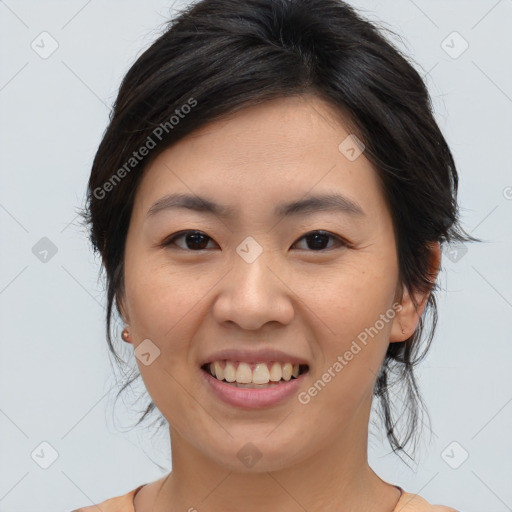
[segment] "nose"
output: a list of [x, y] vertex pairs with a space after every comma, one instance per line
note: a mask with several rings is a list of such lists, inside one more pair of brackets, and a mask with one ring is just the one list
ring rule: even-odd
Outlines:
[[232, 269], [219, 284], [220, 288], [213, 307], [213, 315], [219, 323], [231, 322], [237, 324], [241, 329], [252, 330], [260, 329], [269, 322], [278, 322], [284, 325], [290, 323], [294, 315], [294, 295], [290, 281], [290, 272], [270, 257], [270, 251], [264, 251], [253, 261], [247, 261], [236, 253], [234, 254]]

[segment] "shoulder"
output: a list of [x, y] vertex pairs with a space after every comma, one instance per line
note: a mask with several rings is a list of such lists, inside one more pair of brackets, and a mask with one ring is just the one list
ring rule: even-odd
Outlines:
[[134, 512], [134, 508], [133, 501], [136, 494], [144, 485], [142, 485], [125, 494], [113, 497], [103, 501], [100, 503], [76, 509], [69, 512], [97, 512], [99, 508], [103, 512]]
[[403, 491], [403, 493], [393, 512], [459, 512], [455, 509], [447, 506], [437, 505], [432, 505], [419, 495]]

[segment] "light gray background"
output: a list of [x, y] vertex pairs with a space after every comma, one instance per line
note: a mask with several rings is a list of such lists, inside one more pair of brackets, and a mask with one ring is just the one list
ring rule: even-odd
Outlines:
[[[168, 470], [169, 446], [166, 430], [152, 440], [146, 428], [126, 432], [145, 404], [134, 400], [144, 388], [137, 386], [124, 408], [121, 400], [113, 414], [115, 382], [104, 337], [104, 291], [98, 278], [99, 260], [94, 258], [75, 212], [82, 203], [91, 164], [121, 79], [135, 58], [156, 38], [172, 10], [172, 1], [39, 1], [0, 0], [0, 174], [1, 263], [0, 268], [0, 384], [0, 512], [67, 512], [126, 492], [163, 474], [153, 460]], [[426, 434], [412, 471], [390, 451], [374, 428], [370, 440], [370, 462], [381, 478], [424, 496], [427, 500], [452, 506], [464, 512], [502, 512], [512, 510], [512, 349], [510, 323], [512, 316], [512, 122], [512, 0], [398, 1], [357, 0], [351, 2], [372, 20], [379, 20], [403, 37], [402, 46], [417, 62], [428, 83], [439, 123], [453, 151], [459, 169], [462, 222], [469, 232], [489, 242], [468, 245], [466, 253], [445, 254], [440, 280], [443, 291], [439, 296], [440, 322], [431, 352], [419, 371], [421, 387], [432, 417], [432, 442]], [[42, 262], [31, 249], [45, 236], [58, 248]], [[31, 42], [48, 52], [52, 44], [45, 31], [59, 44], [57, 50], [45, 60], [31, 48]], [[38, 464], [49, 462], [53, 448], [59, 456], [47, 470]], [[464, 47], [464, 39], [470, 47], [455, 59]]]

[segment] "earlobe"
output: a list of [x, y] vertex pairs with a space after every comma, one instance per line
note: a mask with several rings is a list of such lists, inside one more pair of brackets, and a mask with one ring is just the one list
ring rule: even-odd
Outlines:
[[126, 343], [131, 343], [132, 341], [130, 337], [129, 331], [127, 327], [125, 327], [122, 332], [122, 337], [123, 341], [128, 342]]
[[[417, 326], [421, 315], [426, 304], [426, 299], [423, 301], [418, 303], [418, 311], [416, 314], [416, 308], [407, 288], [403, 285], [403, 291], [399, 309], [393, 321], [390, 337], [390, 342], [401, 342], [406, 340], [411, 337]], [[418, 295], [415, 295], [416, 300], [418, 300]], [[426, 298], [428, 298], [428, 294], [426, 294]]]
[[[439, 242], [434, 242], [430, 244], [431, 251], [429, 272], [430, 276], [431, 286], [428, 291], [414, 293], [414, 297], [415, 301], [413, 301], [408, 289], [404, 284], [402, 289], [401, 298], [399, 299], [401, 307], [394, 318], [390, 335], [390, 342], [401, 342], [406, 340], [411, 337], [418, 326], [420, 318], [424, 311], [429, 297], [438, 275], [441, 259], [441, 251]], [[417, 302], [417, 309], [414, 303]], [[399, 298], [401, 294], [397, 294]]]

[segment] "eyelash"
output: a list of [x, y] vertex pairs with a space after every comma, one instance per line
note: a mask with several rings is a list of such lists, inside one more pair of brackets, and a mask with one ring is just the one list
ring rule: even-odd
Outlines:
[[[186, 230], [177, 233], [166, 239], [161, 245], [161, 247], [170, 248], [170, 246], [174, 244], [177, 239], [182, 238], [189, 234], [202, 235], [211, 241], [212, 239], [202, 231], [192, 230]], [[323, 235], [336, 240], [340, 247], [350, 247], [349, 243], [341, 238], [327, 231], [321, 230], [314, 230], [305, 234], [294, 243], [294, 245], [302, 240], [315, 235]], [[180, 250], [194, 252], [202, 252], [208, 249], [202, 249], [196, 250], [180, 247], [176, 247]], [[308, 250], [308, 252], [324, 252], [332, 249], [331, 247], [326, 249], [312, 250]]]

